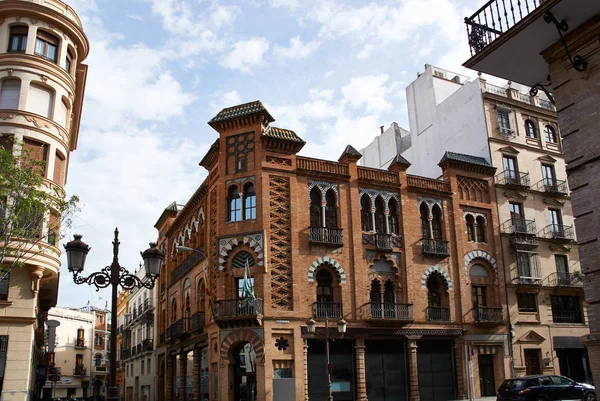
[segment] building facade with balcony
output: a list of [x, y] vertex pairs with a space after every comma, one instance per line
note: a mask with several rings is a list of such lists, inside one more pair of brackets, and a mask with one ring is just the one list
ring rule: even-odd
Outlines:
[[[591, 382], [591, 376], [587, 352], [579, 338], [589, 333], [582, 287], [581, 272], [573, 224], [574, 220], [556, 114], [549, 100], [530, 95], [522, 85], [495, 86], [480, 77], [470, 82], [456, 74], [428, 65], [425, 72], [407, 87], [407, 100], [411, 125], [410, 140], [402, 154], [407, 158], [435, 158], [445, 149], [466, 153], [473, 151], [488, 161], [497, 169], [494, 179], [501, 235], [513, 337], [513, 366], [515, 375], [542, 373], [562, 374], [582, 382]], [[469, 241], [481, 242], [478, 227], [486, 221], [476, 213], [464, 215], [465, 227]], [[411, 173], [435, 176], [433, 163], [421, 163], [408, 169]], [[379, 149], [374, 144], [363, 150], [368, 153]]]
[[129, 310], [128, 296], [130, 291], [125, 290], [118, 293], [117, 310], [117, 320], [118, 324], [117, 331], [117, 383], [121, 400], [125, 400], [125, 384], [126, 374], [125, 365], [123, 357], [123, 337], [126, 315]]
[[[325, 329], [335, 341], [330, 342], [332, 391], [335, 400], [441, 400], [460, 399], [493, 392], [510, 373], [506, 299], [500, 237], [493, 228], [499, 226], [493, 181], [494, 169], [482, 158], [450, 153], [439, 157], [443, 180], [405, 174], [410, 163], [398, 155], [385, 170], [357, 166], [361, 154], [349, 145], [336, 162], [297, 156], [305, 142], [292, 131], [271, 126], [274, 119], [259, 101], [224, 109], [208, 123], [220, 134], [200, 163], [210, 173], [183, 207], [173, 202], [157, 220], [159, 243], [166, 253], [164, 272], [159, 279], [157, 331], [159, 335], [157, 400], [290, 400], [323, 399], [326, 392]], [[486, 219], [479, 229], [486, 241], [469, 242], [463, 219], [469, 213]], [[348, 329], [342, 338], [333, 327], [344, 318]], [[305, 323], [311, 318], [317, 321], [317, 333], [311, 336]]]
[[600, 146], [596, 139], [600, 116], [596, 111], [600, 96], [598, 89], [600, 82], [600, 45], [597, 39], [600, 32], [600, 3], [593, 0], [506, 1], [500, 9], [497, 1], [489, 0], [470, 17], [465, 18], [471, 57], [464, 65], [469, 68], [528, 85], [538, 92], [547, 91], [552, 93], [555, 100], [564, 150], [578, 236], [581, 269], [585, 276], [583, 280], [586, 300], [589, 304], [590, 328], [591, 333], [583, 339], [590, 353], [593, 375], [597, 381], [600, 376], [600, 322], [598, 318], [600, 311], [600, 229], [600, 198], [600, 180], [596, 172], [600, 166], [600, 161], [597, 156]]
[[[0, 4], [0, 111], [1, 124], [0, 145], [17, 153], [19, 147], [10, 147], [4, 139], [13, 137], [41, 161], [46, 162], [42, 172], [44, 185], [50, 191], [55, 191], [60, 196], [64, 196], [69, 154], [76, 149], [86, 78], [87, 66], [82, 63], [89, 51], [89, 45], [79, 18], [71, 7], [59, 0], [50, 0], [43, 2], [23, 0], [2, 0]], [[57, 241], [60, 235], [49, 228], [49, 221], [43, 221], [39, 232], [40, 240], [35, 252], [27, 250], [24, 259], [26, 264], [3, 275], [0, 324], [0, 387], [4, 400], [25, 400], [39, 395], [45, 378], [42, 348], [43, 343], [45, 314], [56, 305], [59, 282], [60, 252]], [[9, 270], [9, 266], [0, 266], [4, 270]]]
[[102, 397], [106, 397], [107, 393], [107, 381], [110, 370], [109, 359], [109, 354], [111, 346], [110, 339], [111, 325], [107, 322], [110, 322], [110, 310], [108, 310], [108, 302], [106, 302], [105, 309], [92, 306], [88, 300], [88, 305], [79, 310], [90, 312], [94, 314], [94, 335], [92, 349], [91, 379], [89, 396], [95, 401], [99, 401]]
[[[125, 370], [125, 401], [150, 401], [155, 399], [154, 388], [156, 381], [155, 377], [154, 342], [154, 329], [156, 289], [137, 288], [130, 291], [127, 298], [127, 311], [124, 315], [124, 322], [121, 347], [121, 357]], [[135, 273], [141, 280], [145, 280], [145, 270], [141, 268]]]
[[[55, 377], [56, 381], [46, 381], [42, 391], [42, 400], [50, 400], [57, 398], [86, 398], [91, 395], [89, 391], [91, 376], [92, 353], [94, 334], [94, 325], [95, 317], [93, 312], [69, 308], [52, 307], [48, 313], [48, 320], [54, 320], [60, 323], [55, 332], [55, 347], [54, 354], [48, 354], [49, 361], [53, 363], [52, 367], [57, 369], [59, 377]], [[52, 374], [47, 377], [52, 380]], [[49, 337], [46, 341], [53, 341]]]

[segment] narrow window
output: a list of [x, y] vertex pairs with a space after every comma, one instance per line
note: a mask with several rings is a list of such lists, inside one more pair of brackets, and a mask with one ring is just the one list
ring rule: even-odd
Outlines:
[[328, 318], [337, 317], [336, 313], [337, 309], [333, 302], [333, 278], [331, 274], [328, 270], [322, 268], [317, 272], [316, 279], [317, 284], [316, 293], [317, 302], [316, 309], [316, 317], [321, 318]]
[[509, 111], [505, 110], [498, 110], [497, 112], [499, 129], [501, 133], [506, 134], [512, 133], [512, 128], [511, 130], [510, 124]]
[[422, 238], [425, 239], [431, 239], [431, 236], [429, 224], [428, 208], [425, 203], [422, 203], [420, 207], [420, 216], [421, 224]]
[[545, 137], [545, 139], [547, 143], [557, 143], [557, 139], [555, 130], [552, 126], [548, 125], [546, 125], [544, 129]]
[[553, 165], [542, 164], [542, 170], [543, 184], [546, 188], [548, 190], [557, 190], [557, 186], [555, 170]]
[[487, 290], [485, 286], [472, 286], [472, 295], [473, 309], [478, 309], [481, 307], [485, 307], [487, 304]]
[[256, 219], [256, 196], [253, 183], [246, 183], [244, 186], [244, 220], [249, 220]]
[[40, 115], [47, 118], [51, 118], [52, 114], [53, 106], [54, 92], [50, 89], [46, 87], [32, 83], [29, 88], [29, 92], [27, 96], [27, 111], [36, 114]]
[[7, 301], [8, 299], [10, 283], [10, 273], [11, 272], [7, 271], [0, 270], [0, 300], [3, 301]]
[[84, 329], [77, 329], [77, 335], [76, 342], [76, 346], [80, 347], [84, 347], [85, 345], [84, 333]]
[[310, 193], [310, 227], [322, 227], [321, 220], [321, 193], [317, 187], [313, 187]]
[[442, 238], [442, 230], [441, 217], [442, 215], [441, 210], [439, 206], [435, 205], [432, 210], [432, 233], [433, 239], [441, 240]]
[[325, 226], [328, 228], [337, 228], [338, 224], [337, 223], [337, 214], [336, 197], [335, 192], [331, 189], [329, 189], [326, 194], [325, 220]]
[[376, 232], [379, 233], [386, 233], [385, 217], [384, 210], [384, 203], [381, 197], [377, 197], [375, 201], [375, 212]]
[[527, 119], [526, 121], [525, 119], [525, 125], [526, 137], [536, 139], [537, 137], [537, 130], [535, 124], [532, 120]]
[[477, 242], [481, 243], [485, 243], [486, 241], [486, 229], [485, 220], [482, 216], [478, 216], [476, 219], [476, 224]]
[[65, 160], [65, 158], [61, 153], [57, 151], [55, 155], [55, 162], [53, 176], [53, 181], [59, 185], [63, 186], [64, 182]]
[[555, 257], [556, 271], [560, 274], [566, 274], [569, 272], [568, 265], [567, 256], [565, 255], [555, 255]]
[[442, 307], [441, 292], [441, 283], [439, 279], [433, 274], [429, 276], [427, 283], [428, 295], [428, 307]]
[[531, 293], [518, 293], [518, 312], [537, 312], [536, 294]]
[[20, 92], [21, 81], [17, 79], [4, 79], [2, 83], [0, 95], [0, 109], [18, 109], [19, 104]]
[[361, 199], [361, 219], [362, 231], [368, 232], [373, 231], [371, 215], [371, 205], [370, 200], [367, 195], [363, 195]]
[[28, 26], [13, 26], [10, 28], [10, 32], [8, 52], [25, 52], [26, 50], [27, 39], [28, 31]]
[[476, 240], [475, 225], [475, 221], [472, 215], [468, 214], [465, 219], [466, 221], [467, 233], [469, 243], [470, 242], [475, 242]]
[[242, 216], [241, 205], [241, 200], [237, 186], [233, 185], [229, 187], [228, 194], [228, 221], [233, 222], [241, 221]]
[[46, 32], [38, 29], [37, 33], [35, 50], [35, 54], [43, 57], [51, 61], [56, 63], [57, 59], [57, 50], [59, 42], [59, 39], [53, 35]]
[[48, 147], [43, 143], [39, 142], [26, 138], [23, 141], [23, 146], [24, 150], [23, 157], [23, 162], [29, 164], [29, 168], [37, 170], [40, 175], [45, 176], [46, 171]]
[[172, 323], [176, 322], [177, 318], [177, 304], [176, 299], [174, 299], [172, 300], [171, 311], [171, 321]]
[[67, 49], [67, 54], [65, 60], [65, 69], [67, 73], [71, 74], [72, 72], [71, 70], [73, 61], [74, 59], [71, 49]]
[[388, 206], [389, 208], [389, 215], [388, 219], [389, 227], [389, 233], [394, 234], [398, 234], [399, 232], [398, 216], [397, 203], [395, 199], [391, 199]]
[[248, 276], [248, 284], [246, 287], [243, 278], [236, 278], [236, 285], [237, 289], [236, 298], [238, 300], [244, 300], [249, 297], [250, 293], [248, 292], [253, 292], [254, 290], [254, 277], [250, 276], [249, 278]]
[[516, 158], [507, 156], [503, 156], [504, 177], [507, 183], [514, 183], [518, 184], [518, 171]]
[[102, 364], [102, 356], [100, 354], [96, 354], [94, 360], [94, 366], [101, 366]]
[[83, 373], [83, 355], [81, 354], [76, 354], [75, 369], [75, 374], [78, 375], [82, 375]]

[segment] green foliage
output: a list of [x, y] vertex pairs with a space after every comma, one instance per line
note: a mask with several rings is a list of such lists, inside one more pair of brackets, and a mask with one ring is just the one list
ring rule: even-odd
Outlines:
[[44, 161], [28, 150], [19, 142], [10, 137], [1, 137], [0, 146], [0, 265], [5, 270], [25, 264], [29, 258], [47, 248], [46, 244], [57, 246], [60, 238], [60, 232], [65, 233], [71, 226], [73, 217], [79, 210], [77, 206], [79, 199], [76, 195], [66, 199], [62, 189], [42, 177], [46, 167]]

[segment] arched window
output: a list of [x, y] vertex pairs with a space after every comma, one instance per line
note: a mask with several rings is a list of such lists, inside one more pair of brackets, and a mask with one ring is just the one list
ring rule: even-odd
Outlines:
[[376, 233], [386, 233], [385, 213], [384, 212], [385, 208], [383, 200], [381, 197], [377, 197], [375, 201], [375, 215]]
[[59, 43], [59, 39], [55, 36], [45, 31], [38, 29], [36, 37], [35, 54], [43, 57], [51, 61], [56, 63], [57, 59], [57, 50]]
[[231, 268], [234, 269], [238, 268], [242, 268], [246, 267], [246, 262], [250, 268], [251, 267], [255, 265], [255, 261], [251, 254], [246, 251], [241, 251], [236, 254], [232, 260], [231, 264]]
[[550, 125], [546, 125], [544, 129], [545, 137], [545, 141], [548, 143], [556, 143], [557, 141], [555, 129], [551, 126]]
[[191, 303], [189, 294], [187, 295], [186, 296], [185, 304], [184, 317], [184, 323], [185, 329], [189, 331], [191, 323]]
[[436, 239], [441, 240], [442, 238], [442, 223], [441, 225], [442, 215], [441, 210], [439, 206], [435, 205], [432, 210], [432, 233], [433, 239]]
[[526, 137], [531, 138], [537, 138], [537, 130], [535, 124], [532, 120], [527, 119], [526, 121], [525, 119], [525, 125]]
[[393, 281], [389, 280], [387, 280], [384, 285], [383, 300], [384, 304], [388, 305], [388, 310], [389, 308], [390, 310], [389, 305], [394, 305], [395, 303], [395, 294], [394, 285]]
[[331, 189], [329, 189], [326, 194], [325, 218], [325, 226], [328, 228], [337, 228], [337, 216], [336, 197], [335, 192]]
[[321, 193], [317, 187], [313, 187], [310, 193], [310, 227], [322, 227], [321, 218], [322, 215], [321, 210]]
[[233, 222], [242, 221], [241, 204], [241, 199], [239, 193], [238, 186], [233, 185], [228, 188], [228, 221]]
[[427, 283], [428, 295], [428, 307], [442, 307], [442, 294], [441, 296], [442, 283], [436, 275], [431, 274], [428, 279]]
[[28, 32], [28, 26], [24, 25], [16, 25], [10, 27], [10, 32], [8, 52], [25, 52], [26, 48]]
[[71, 68], [72, 70], [72, 66], [74, 59], [73, 53], [70, 47], [67, 50], [67, 54], [65, 58], [65, 71], [70, 74], [72, 73]]
[[172, 323], [176, 322], [177, 318], [177, 302], [175, 298], [172, 300], [171, 307], [171, 323]]
[[249, 220], [256, 219], [256, 196], [254, 188], [254, 184], [249, 182], [244, 185], [244, 220]]
[[469, 214], [465, 217], [467, 230], [468, 241], [473, 242], [477, 241], [476, 240], [475, 223], [473, 216]]
[[397, 203], [395, 199], [391, 199], [388, 204], [389, 210], [388, 224], [389, 226], [389, 233], [394, 234], [399, 234], [398, 213], [397, 207]]
[[330, 272], [326, 269], [322, 268], [317, 272], [316, 277], [317, 286], [316, 291], [317, 304], [316, 307], [316, 317], [323, 318], [330, 318], [339, 316], [338, 310], [333, 303], [334, 299], [333, 294], [333, 278]]
[[370, 298], [370, 302], [373, 303], [379, 304], [381, 301], [381, 284], [379, 280], [378, 279], [374, 279], [371, 283]]
[[476, 219], [477, 242], [484, 243], [486, 242], [486, 226], [484, 217], [480, 216], [479, 215]]
[[371, 204], [370, 200], [367, 195], [363, 195], [361, 199], [361, 221], [362, 231], [373, 231], [372, 221], [371, 216]]
[[421, 224], [422, 238], [425, 239], [432, 239], [431, 235], [429, 223], [429, 211], [427, 205], [423, 202], [420, 207], [420, 216]]
[[94, 357], [94, 366], [101, 366], [102, 364], [102, 355], [100, 354], [96, 354]]
[[484, 266], [480, 264], [473, 264], [470, 269], [469, 272], [470, 277], [487, 278], [489, 278], [489, 274], [488, 269]]
[[20, 91], [21, 81], [17, 79], [4, 79], [2, 83], [0, 94], [0, 109], [18, 109], [19, 105]]
[[41, 85], [30, 83], [29, 92], [27, 96], [27, 111], [40, 115], [47, 118], [51, 118], [53, 109], [54, 97], [54, 93], [51, 89]]

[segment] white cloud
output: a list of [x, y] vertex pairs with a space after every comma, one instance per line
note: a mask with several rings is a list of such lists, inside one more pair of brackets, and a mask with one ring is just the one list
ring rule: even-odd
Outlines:
[[303, 43], [299, 36], [295, 36], [290, 39], [290, 47], [285, 47], [278, 45], [275, 46], [274, 51], [275, 56], [279, 58], [297, 60], [301, 59], [305, 59], [316, 51], [321, 44], [317, 41], [311, 41], [307, 43]]
[[309, 98], [312, 99], [322, 99], [331, 101], [333, 98], [335, 91], [332, 89], [327, 89], [313, 88], [309, 90]]
[[344, 98], [344, 102], [355, 107], [366, 107], [366, 111], [370, 113], [380, 113], [391, 110], [392, 105], [385, 99], [391, 92], [393, 88], [388, 82], [389, 78], [387, 74], [374, 75], [357, 77], [352, 78], [350, 82], [341, 89]]
[[143, 17], [139, 16], [141, 15], [130, 13], [126, 13], [126, 16], [131, 19], [139, 21], [143, 21]]
[[216, 6], [214, 10], [211, 13], [210, 17], [213, 24], [218, 28], [224, 26], [231, 26], [237, 17], [240, 13], [239, 7], [235, 6]]
[[219, 91], [212, 94], [211, 95], [210, 107], [214, 115], [224, 108], [229, 107], [243, 103], [240, 94], [236, 90], [232, 90], [228, 92], [223, 92]]
[[243, 73], [251, 73], [253, 68], [265, 65], [265, 62], [263, 58], [270, 46], [267, 39], [260, 37], [256, 37], [239, 41], [234, 44], [230, 52], [222, 57], [220, 63], [224, 67], [233, 70], [238, 70]]
[[370, 44], [368, 44], [364, 46], [362, 50], [358, 53], [357, 58], [363, 60], [369, 58], [374, 49], [374, 46]]

